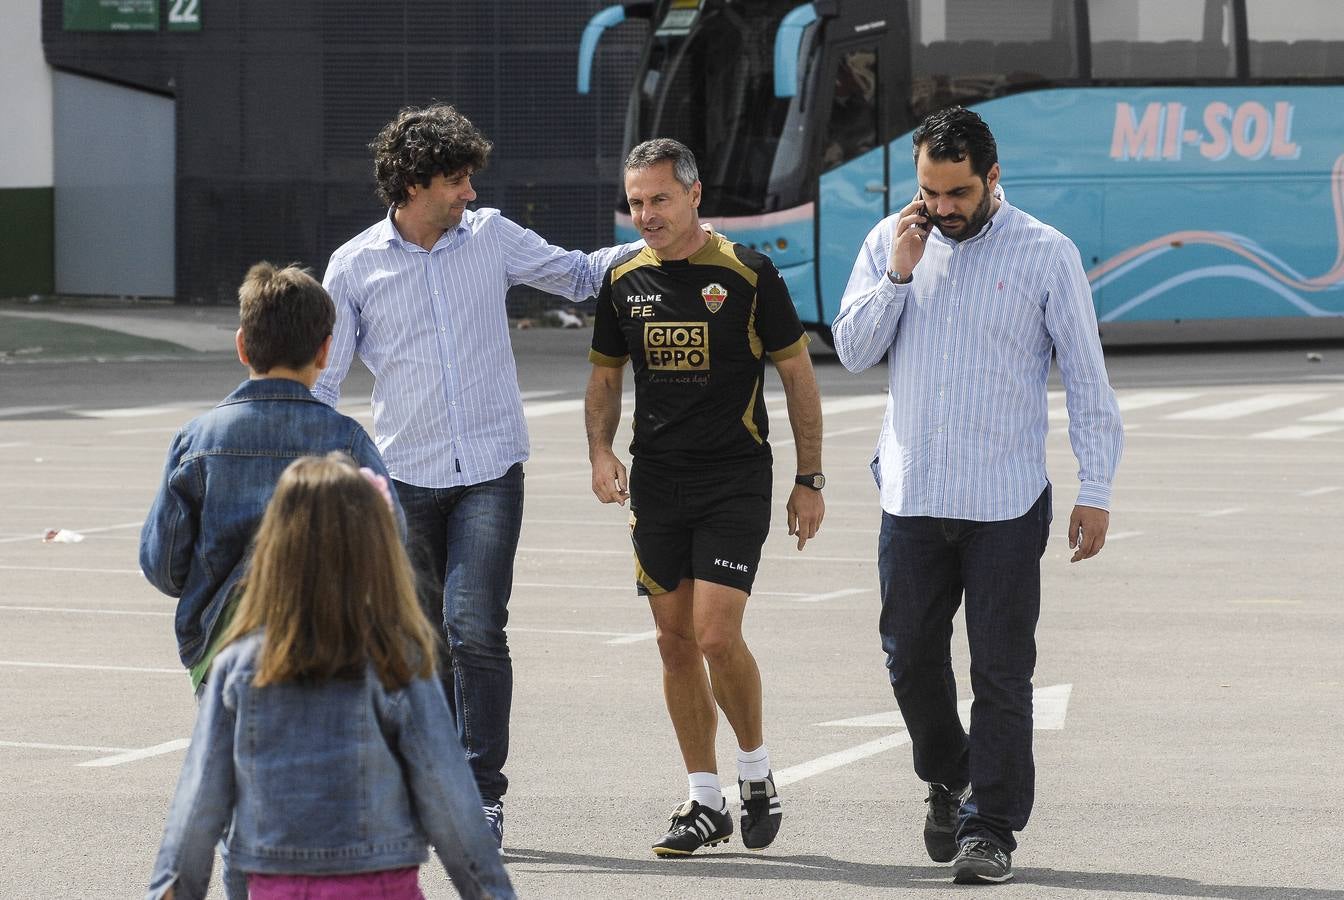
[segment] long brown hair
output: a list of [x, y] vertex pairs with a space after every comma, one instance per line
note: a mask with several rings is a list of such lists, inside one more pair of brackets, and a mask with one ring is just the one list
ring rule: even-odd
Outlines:
[[370, 664], [388, 689], [402, 688], [415, 677], [428, 677], [434, 670], [436, 635], [417, 602], [411, 569], [387, 501], [344, 453], [296, 459], [283, 473], [260, 526], [239, 609], [226, 634], [229, 642], [258, 629], [265, 629], [254, 685], [360, 677]]

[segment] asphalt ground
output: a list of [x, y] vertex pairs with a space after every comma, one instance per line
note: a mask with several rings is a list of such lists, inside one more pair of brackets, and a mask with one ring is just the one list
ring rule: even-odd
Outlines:
[[[1044, 559], [1038, 674], [1037, 805], [1015, 858], [1016, 882], [994, 888], [960, 888], [922, 850], [923, 787], [914, 776], [877, 641], [876, 494], [867, 466], [880, 420], [885, 370], [852, 376], [823, 352], [816, 361], [826, 411], [827, 516], [821, 534], [799, 554], [785, 532], [783, 506], [793, 466], [778, 381], [769, 376], [778, 465], [775, 522], [745, 627], [765, 680], [766, 734], [786, 809], [782, 835], [765, 853], [746, 853], [738, 840], [683, 861], [656, 860], [648, 850], [686, 786], [660, 692], [660, 669], [647, 605], [634, 595], [625, 512], [591, 498], [581, 416], [587, 331], [532, 330], [515, 336], [533, 443], [510, 629], [516, 676], [505, 863], [523, 897], [951, 897], [979, 891], [1003, 898], [1208, 897], [1235, 900], [1344, 900], [1344, 779], [1337, 750], [1344, 727], [1344, 561], [1344, 346], [1110, 353], [1109, 362], [1128, 428], [1107, 546], [1099, 558], [1070, 566], [1063, 531], [1077, 482], [1061, 414], [1053, 416], [1048, 459], [1056, 491], [1056, 529]], [[152, 590], [136, 569], [137, 534], [174, 430], [234, 388], [244, 373], [230, 357], [228, 314], [168, 311], [197, 351], [71, 349], [51, 340], [27, 361], [0, 361], [0, 861], [0, 897], [132, 898], [143, 892], [196, 709], [171, 636], [173, 601]], [[368, 424], [369, 375], [358, 368], [346, 383], [345, 410]], [[433, 861], [422, 875], [428, 897], [453, 895]], [[961, 621], [953, 651], [962, 694], [970, 697]], [[733, 740], [720, 724], [719, 771], [733, 779]], [[83, 543], [41, 543], [48, 527], [82, 532]], [[146, 330], [113, 310], [100, 323], [143, 335]]]

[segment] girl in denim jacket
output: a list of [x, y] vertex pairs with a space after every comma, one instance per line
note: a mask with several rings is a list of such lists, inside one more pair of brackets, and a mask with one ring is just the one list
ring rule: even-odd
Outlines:
[[515, 895], [481, 811], [481, 802], [434, 668], [436, 635], [417, 604], [410, 570], [382, 484], [363, 476], [347, 456], [336, 454], [298, 459], [282, 475], [261, 525], [245, 590], [225, 648], [214, 661], [146, 897], [188, 900], [206, 896], [216, 844], [223, 839], [231, 866], [246, 874], [252, 900], [304, 897], [419, 900], [418, 867], [427, 860], [430, 842], [462, 897], [511, 899]]

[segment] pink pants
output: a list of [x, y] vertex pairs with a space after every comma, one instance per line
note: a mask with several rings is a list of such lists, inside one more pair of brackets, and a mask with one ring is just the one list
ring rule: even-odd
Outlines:
[[425, 900], [418, 883], [418, 865], [406, 868], [357, 874], [323, 876], [248, 874], [249, 900]]

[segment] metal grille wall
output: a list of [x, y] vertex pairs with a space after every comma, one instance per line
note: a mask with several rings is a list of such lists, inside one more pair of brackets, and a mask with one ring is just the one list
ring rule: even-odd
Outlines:
[[[641, 23], [625, 23], [607, 34], [599, 53], [591, 96], [574, 92], [578, 40], [586, 20], [610, 0], [384, 0], [230, 0], [203, 0], [200, 32], [77, 33], [62, 29], [62, 0], [42, 0], [44, 47], [54, 67], [174, 97], [177, 101], [176, 284], [180, 303], [232, 303], [242, 275], [255, 260], [298, 261], [321, 273], [332, 250], [384, 214], [375, 196], [367, 144], [400, 107], [440, 100], [456, 104], [495, 144], [490, 165], [476, 180], [480, 206], [495, 206], [560, 246], [589, 249], [609, 244], [618, 177], [625, 99], [645, 30]], [[515, 311], [531, 310], [538, 299], [524, 291], [510, 296]]]

